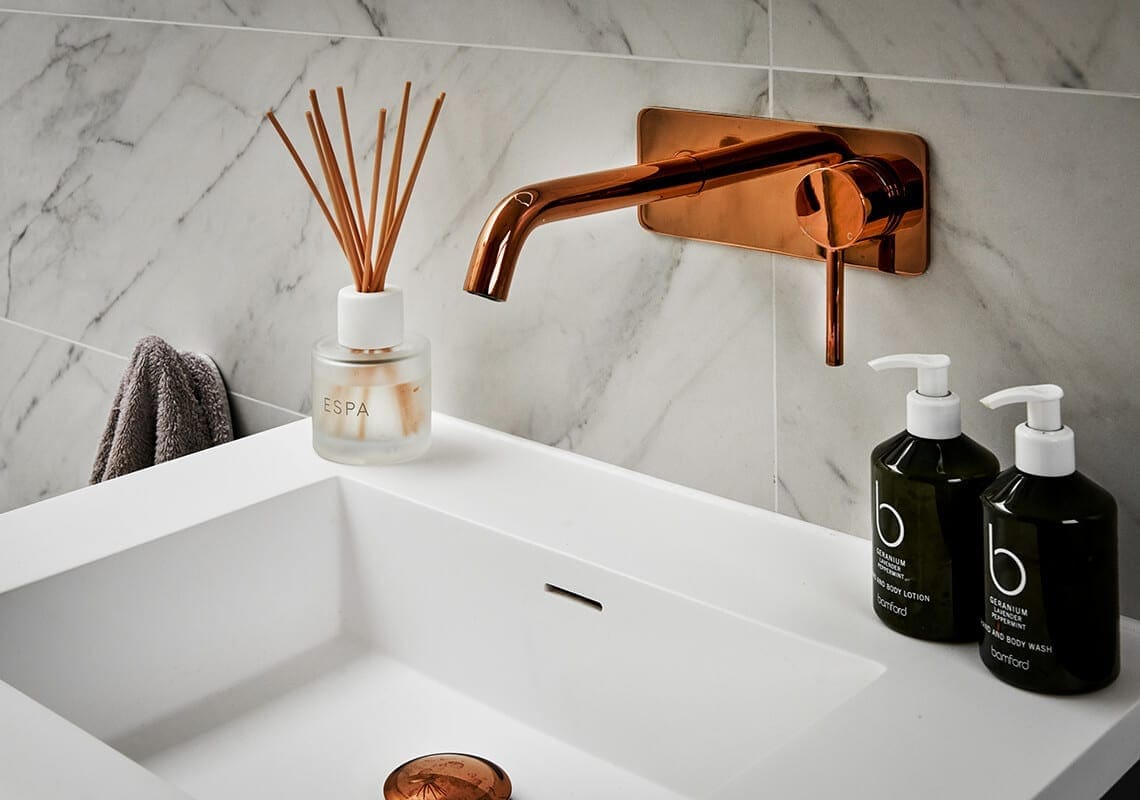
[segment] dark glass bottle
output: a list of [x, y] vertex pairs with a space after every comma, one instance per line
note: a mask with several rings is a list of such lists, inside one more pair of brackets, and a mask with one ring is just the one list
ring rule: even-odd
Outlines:
[[986, 564], [981, 657], [987, 668], [1003, 681], [1026, 690], [1054, 694], [1077, 694], [1101, 689], [1114, 681], [1120, 669], [1117, 534], [1117, 508], [1111, 494], [1078, 472], [1047, 478], [1012, 468], [1004, 471], [982, 497]]
[[926, 439], [904, 431], [876, 447], [871, 456], [872, 502], [873, 605], [878, 616], [890, 629], [915, 638], [944, 641], [974, 641], [978, 640], [982, 585], [982, 514], [979, 496], [999, 472], [999, 462], [991, 452], [963, 434], [947, 439]]

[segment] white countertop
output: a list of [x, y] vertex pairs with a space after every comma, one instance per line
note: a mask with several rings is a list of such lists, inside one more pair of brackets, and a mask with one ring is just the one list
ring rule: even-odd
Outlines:
[[[1092, 695], [1063, 698], [1024, 693], [993, 678], [979, 662], [976, 645], [940, 645], [904, 638], [883, 627], [872, 612], [869, 542], [436, 414], [432, 451], [418, 462], [388, 467], [352, 467], [326, 462], [312, 453], [308, 420], [0, 515], [0, 594], [328, 477], [343, 476], [606, 567], [683, 595], [879, 662], [886, 668], [882, 676], [798, 738], [764, 758], [727, 797], [912, 797], [1099, 798], [1140, 756], [1140, 624], [1122, 619], [1122, 673], [1115, 685]], [[4, 683], [0, 685], [0, 795], [6, 798], [185, 798], [184, 794]]]

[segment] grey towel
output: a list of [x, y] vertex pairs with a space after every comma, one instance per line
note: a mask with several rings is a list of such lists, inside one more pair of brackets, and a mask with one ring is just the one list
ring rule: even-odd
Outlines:
[[190, 352], [179, 353], [158, 336], [146, 336], [138, 342], [117, 392], [92, 470], [91, 483], [97, 483], [232, 440], [233, 432], [227, 392], [217, 367], [208, 356]]

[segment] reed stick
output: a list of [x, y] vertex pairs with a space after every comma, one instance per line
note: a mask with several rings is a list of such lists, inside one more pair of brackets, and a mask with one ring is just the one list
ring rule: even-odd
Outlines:
[[371, 261], [372, 248], [375, 232], [380, 170], [383, 150], [384, 131], [386, 123], [386, 109], [382, 107], [379, 111], [376, 139], [376, 148], [373, 161], [373, 165], [370, 204], [365, 246], [366, 260]]
[[346, 225], [345, 238], [352, 246], [358, 264], [364, 269], [362, 244], [358, 235], [352, 208], [344, 183], [343, 176], [334, 164], [335, 154], [332, 143], [327, 137], [327, 128], [323, 135], [320, 134], [320, 123], [318, 119], [317, 125], [319, 134], [318, 140], [330, 169], [330, 175], [333, 181], [333, 190], [336, 194], [338, 202], [343, 212]]
[[383, 289], [396, 241], [430, 140], [447, 93], [441, 93], [435, 101], [402, 196], [378, 260], [378, 266], [373, 272], [373, 278], [369, 289], [375, 291]]
[[320, 143], [320, 138], [310, 111], [306, 113], [306, 120], [309, 130], [318, 158], [329, 194], [331, 204], [337, 220], [337, 233], [346, 257], [351, 265], [352, 259], [348, 247], [349, 243], [344, 234], [344, 221], [339, 202], [339, 197], [334, 188], [334, 184], [329, 171], [328, 164], [324, 149]]
[[303, 176], [336, 238], [338, 243], [344, 246], [336, 223], [318, 188], [305, 165], [287, 134], [277, 119], [273, 111], [269, 110], [266, 115], [286, 147]]
[[340, 194], [349, 226], [349, 233], [356, 248], [358, 257], [363, 259], [363, 243], [356, 222], [344, 183], [343, 176], [319, 104], [315, 90], [310, 90], [310, 100], [320, 137], [320, 142], [326, 154], [329, 164], [330, 174], [335, 181], [336, 191]]
[[314, 145], [317, 151], [333, 205], [340, 224], [342, 247], [353, 273], [355, 283], [358, 291], [364, 291], [362, 267], [357, 258], [355, 248], [352, 244], [344, 211], [339, 194], [336, 190], [328, 159], [328, 155], [322, 144], [318, 129], [311, 112], [306, 112], [306, 118]]
[[364, 215], [352, 142], [344, 94], [343, 85], [336, 88], [341, 124], [355, 205], [355, 221], [361, 237], [361, 247], [362, 265], [364, 272], [364, 280], [366, 284], [371, 283], [371, 264], [363, 241], [366, 236], [366, 232], [364, 228]]
[[382, 211], [380, 206], [381, 176], [387, 109], [379, 108], [368, 215], [366, 219], [343, 86], [337, 86], [337, 99], [351, 188], [351, 196], [315, 90], [309, 90], [311, 110], [304, 114], [318, 158], [328, 194], [326, 198], [272, 110], [266, 114], [301, 173], [344, 254], [352, 271], [357, 292], [383, 291], [394, 249], [426, 152], [446, 95], [441, 93], [434, 104], [402, 192], [400, 188], [400, 178], [412, 83], [405, 82]]
[[380, 251], [384, 249], [388, 240], [390, 227], [395, 211], [396, 196], [398, 190], [399, 178], [411, 86], [411, 82], [405, 82], [400, 115], [388, 180], [387, 190], [381, 229], [381, 240]]
[[331, 201], [339, 223], [343, 242], [346, 248], [346, 255], [351, 263], [360, 268], [357, 253], [345, 213], [345, 208], [338, 187], [330, 157], [329, 149], [325, 146], [312, 111], [306, 113], [306, 120], [309, 126], [310, 133], [323, 170]]

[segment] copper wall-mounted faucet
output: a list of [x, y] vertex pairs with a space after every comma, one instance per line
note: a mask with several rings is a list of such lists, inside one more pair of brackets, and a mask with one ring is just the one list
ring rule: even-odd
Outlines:
[[911, 134], [816, 125], [758, 118], [652, 108], [642, 110], [638, 120], [638, 165], [536, 183], [513, 191], [494, 208], [477, 239], [464, 288], [468, 292], [499, 301], [506, 300], [522, 244], [533, 228], [549, 222], [637, 205], [642, 226], [655, 232], [828, 261], [827, 363], [842, 364], [843, 298], [842, 274], [845, 263], [903, 275], [921, 274], [927, 263], [926, 206], [926, 147], [920, 138]]

